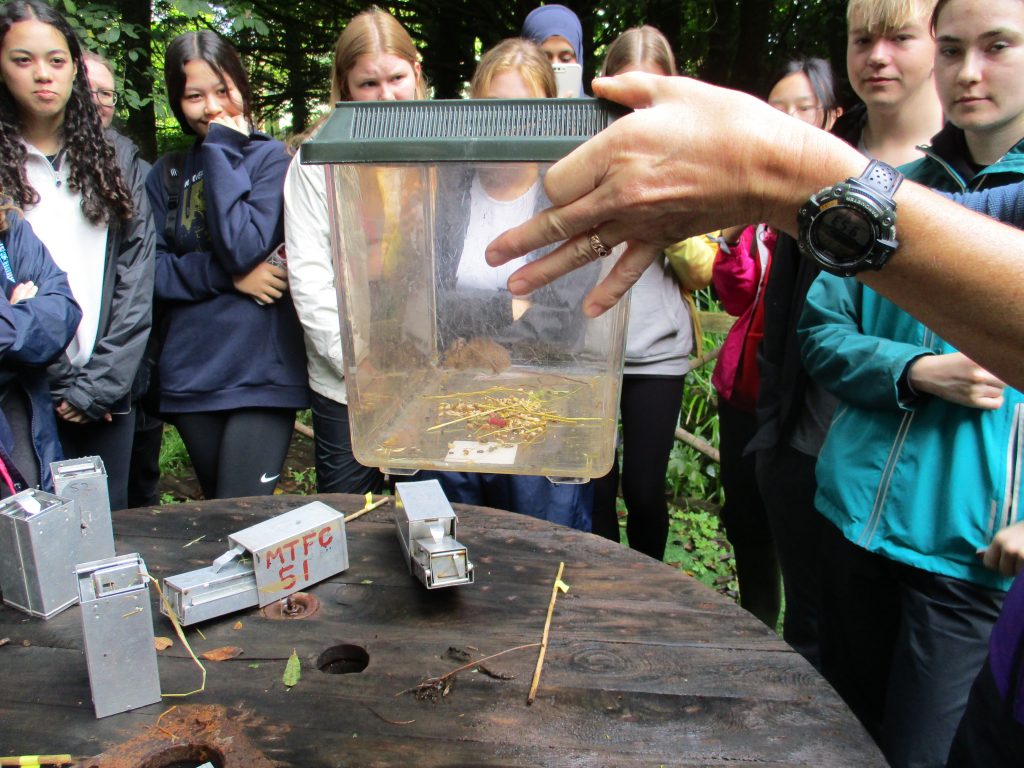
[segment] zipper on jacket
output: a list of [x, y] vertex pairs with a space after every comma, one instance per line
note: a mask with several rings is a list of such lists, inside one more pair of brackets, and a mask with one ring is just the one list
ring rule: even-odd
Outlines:
[[914, 410], [904, 414], [887, 458], [876, 490], [876, 494], [870, 515], [857, 542], [859, 546], [866, 548], [873, 537], [875, 532], [882, 517], [891, 482], [904, 444], [915, 414]]
[[1022, 463], [1024, 459], [1024, 403], [1018, 403], [1014, 407], [1011, 427], [1006, 456], [1006, 477], [1001, 510], [989, 534], [994, 536], [996, 532], [1012, 524], [1018, 519]]

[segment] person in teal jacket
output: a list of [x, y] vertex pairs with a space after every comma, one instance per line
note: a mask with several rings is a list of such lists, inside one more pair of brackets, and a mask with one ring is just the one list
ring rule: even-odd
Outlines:
[[[816, 508], [829, 522], [822, 558], [821, 646], [823, 671], [875, 737], [893, 766], [942, 766], [971, 685], [984, 661], [987, 640], [1011, 580], [985, 567], [980, 556], [998, 531], [1022, 520], [1020, 496], [1024, 464], [1024, 396], [986, 371], [904, 311], [856, 281], [821, 274], [808, 292], [799, 332], [805, 368], [818, 383], [841, 400], [818, 459]], [[901, 168], [907, 178], [945, 192], [965, 193], [1024, 180], [1024, 104], [1019, 85], [1024, 66], [1016, 41], [1024, 38], [1024, 3], [1017, 0], [939, 0], [932, 22], [937, 46], [935, 79], [948, 122], [920, 159]]]

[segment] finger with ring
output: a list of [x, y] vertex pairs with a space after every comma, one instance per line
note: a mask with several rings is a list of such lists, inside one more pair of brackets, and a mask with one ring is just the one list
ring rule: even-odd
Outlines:
[[590, 238], [590, 247], [596, 258], [604, 258], [610, 255], [612, 249], [607, 246], [595, 232]]

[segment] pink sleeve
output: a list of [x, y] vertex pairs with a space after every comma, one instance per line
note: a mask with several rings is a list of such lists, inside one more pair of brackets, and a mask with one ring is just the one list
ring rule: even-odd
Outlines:
[[760, 276], [760, 267], [755, 240], [756, 226], [752, 225], [744, 229], [736, 247], [720, 246], [712, 271], [712, 282], [716, 292], [724, 308], [731, 316], [741, 316], [754, 301]]

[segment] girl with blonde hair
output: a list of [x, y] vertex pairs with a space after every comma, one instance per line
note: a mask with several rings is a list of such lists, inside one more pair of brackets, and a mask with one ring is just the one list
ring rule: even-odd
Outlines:
[[[362, 466], [353, 457], [349, 425], [337, 297], [332, 259], [327, 183], [324, 166], [301, 165], [297, 154], [289, 169], [285, 185], [285, 233], [289, 286], [304, 331], [311, 396], [318, 492], [380, 492], [385, 484], [383, 474], [377, 469]], [[425, 98], [427, 89], [415, 46], [409, 34], [393, 16], [375, 6], [355, 16], [337, 38], [332, 69], [331, 90], [332, 101], [398, 101]]]
[[[540, 250], [497, 268], [488, 266], [484, 259], [485, 246], [501, 232], [551, 205], [543, 189], [543, 176], [537, 163], [485, 163], [475, 167], [455, 166], [440, 173], [437, 220], [444, 223], [437, 242], [437, 279], [439, 300], [446, 305], [440, 314], [448, 321], [442, 333], [448, 343], [460, 337], [513, 351], [545, 339], [581, 340], [584, 331], [581, 301], [596, 281], [600, 266], [595, 263], [531, 294], [529, 298], [516, 298], [507, 293], [508, 276], [526, 261], [542, 256], [547, 250]], [[540, 476], [450, 472], [425, 472], [424, 477], [438, 479], [450, 501], [504, 509], [590, 531], [594, 484], [557, 485]], [[554, 73], [543, 51], [531, 41], [514, 38], [502, 41], [484, 54], [471, 81], [470, 94], [473, 99], [522, 99], [555, 98], [557, 91]]]

